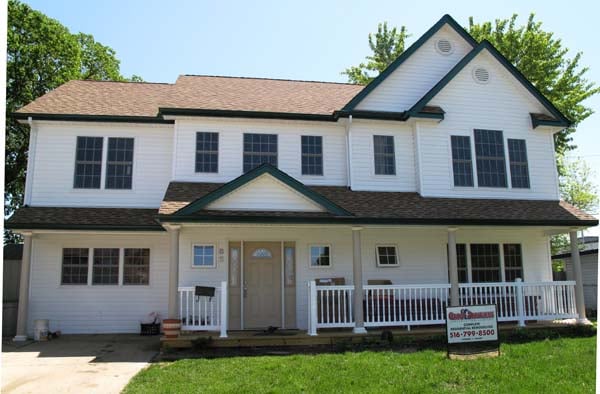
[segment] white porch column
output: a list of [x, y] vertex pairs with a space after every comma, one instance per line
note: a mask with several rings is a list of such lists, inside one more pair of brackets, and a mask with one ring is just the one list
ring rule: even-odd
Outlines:
[[576, 282], [575, 287], [575, 291], [577, 312], [579, 316], [578, 321], [581, 322], [587, 322], [585, 307], [584, 294], [583, 286], [581, 265], [580, 256], [577, 239], [577, 230], [569, 231], [571, 251], [571, 260], [573, 267], [574, 274], [574, 278]]
[[179, 238], [181, 226], [177, 225], [169, 225], [167, 229], [170, 235], [170, 248], [169, 271], [168, 306], [168, 319], [179, 319], [179, 316], [177, 308], [178, 286], [179, 272]]
[[457, 264], [456, 241], [456, 234], [457, 228], [448, 228], [448, 249], [449, 271], [449, 279], [451, 287], [450, 290], [450, 306], [459, 306], [459, 291], [458, 268]]
[[353, 272], [354, 294], [354, 312], [355, 326], [353, 330], [354, 333], [366, 333], [366, 329], [364, 327], [363, 302], [364, 297], [363, 290], [362, 264], [361, 243], [361, 233], [362, 227], [352, 227], [353, 251]]
[[27, 338], [27, 325], [28, 315], [29, 293], [31, 259], [31, 250], [33, 233], [31, 232], [20, 233], [23, 237], [23, 250], [21, 266], [18, 311], [16, 334], [13, 341], [25, 341]]

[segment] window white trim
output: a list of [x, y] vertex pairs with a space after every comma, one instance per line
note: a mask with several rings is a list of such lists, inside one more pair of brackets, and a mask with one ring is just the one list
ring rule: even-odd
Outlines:
[[[192, 244], [191, 253], [191, 267], [195, 269], [212, 269], [216, 268], [216, 258], [217, 248], [215, 244], [209, 243], [194, 243], [196, 244]], [[212, 265], [196, 265], [194, 264], [195, 258], [195, 248], [198, 247], [206, 247], [209, 246], [213, 248], [213, 260]]]
[[[308, 265], [310, 269], [331, 269], [333, 265], [332, 257], [333, 253], [332, 252], [332, 248], [331, 244], [320, 244], [316, 243], [314, 244], [309, 244], [308, 247]], [[329, 249], [329, 265], [312, 265], [312, 248], [314, 247], [328, 247]]]
[[[376, 253], [376, 266], [382, 268], [397, 267], [400, 265], [398, 252], [398, 248], [396, 244], [377, 244], [375, 245]], [[379, 247], [389, 247], [394, 248], [394, 250], [396, 262], [395, 264], [381, 264], [380, 261]]]

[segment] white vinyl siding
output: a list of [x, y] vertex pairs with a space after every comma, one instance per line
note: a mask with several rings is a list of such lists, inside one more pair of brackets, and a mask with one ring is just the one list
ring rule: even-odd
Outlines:
[[[35, 164], [33, 173], [28, 175], [31, 186], [30, 206], [109, 207], [126, 207], [155, 208], [159, 207], [171, 177], [171, 162], [173, 134], [173, 126], [137, 125], [118, 123], [50, 122], [36, 122]], [[73, 182], [77, 136], [103, 137], [104, 143], [101, 188], [91, 189], [79, 189], [73, 187]], [[132, 177], [132, 188], [123, 190], [105, 188], [107, 151], [106, 142], [110, 138], [135, 138]]]
[[[463, 38], [447, 25], [443, 27], [428, 40], [381, 83], [356, 107], [360, 110], [389, 111], [401, 112], [409, 109], [421, 98], [461, 60], [472, 48]], [[448, 55], [442, 55], [435, 48], [435, 44], [440, 39], [447, 39], [453, 44], [453, 52]]]
[[[445, 118], [442, 122], [418, 121], [418, 139], [420, 155], [419, 163], [421, 174], [421, 194], [427, 197], [500, 198], [519, 199], [535, 199], [558, 200], [559, 196], [555, 169], [556, 165], [551, 131], [542, 128], [532, 129], [530, 113], [545, 113], [543, 106], [505, 69], [486, 51], [479, 54], [428, 104], [441, 106], [445, 111]], [[451, 142], [449, 136], [454, 135], [470, 136], [472, 141], [474, 129], [502, 130], [504, 139], [506, 163], [508, 168], [507, 139], [522, 139], [526, 141], [529, 168], [530, 188], [513, 188], [509, 182], [508, 187], [500, 188], [480, 187], [476, 181], [474, 188], [454, 187], [453, 182]], [[490, 82], [486, 84], [478, 84], [472, 78], [472, 68], [476, 65], [485, 67], [491, 73]], [[473, 158], [476, 149], [473, 145]]]
[[[173, 179], [177, 181], [202, 182], [228, 182], [243, 174], [243, 134], [276, 134], [278, 140], [277, 167], [306, 185], [330, 185], [343, 186], [347, 185], [346, 137], [344, 125], [327, 122], [313, 122], [243, 119], [230, 119], [198, 118], [196, 119], [178, 119], [176, 123], [175, 154]], [[199, 129], [219, 133], [219, 168], [217, 173], [196, 173], [194, 169], [195, 151], [195, 134]], [[302, 175], [301, 135], [322, 135], [323, 157], [323, 175]]]

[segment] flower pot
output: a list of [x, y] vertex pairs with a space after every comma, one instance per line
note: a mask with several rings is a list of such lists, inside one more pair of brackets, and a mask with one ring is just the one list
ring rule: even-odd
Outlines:
[[180, 319], [165, 319], [162, 321], [163, 327], [163, 331], [166, 338], [177, 338], [179, 335], [181, 327], [181, 323]]

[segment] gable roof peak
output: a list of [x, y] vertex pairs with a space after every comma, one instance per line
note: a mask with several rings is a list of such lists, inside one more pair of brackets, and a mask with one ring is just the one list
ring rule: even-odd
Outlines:
[[344, 106], [343, 111], [351, 111], [371, 92], [391, 74], [426, 42], [445, 25], [449, 25], [454, 30], [472, 47], [476, 47], [479, 43], [453, 18], [449, 14], [445, 14], [428, 30], [416, 41], [410, 46], [384, 70], [360, 91]]

